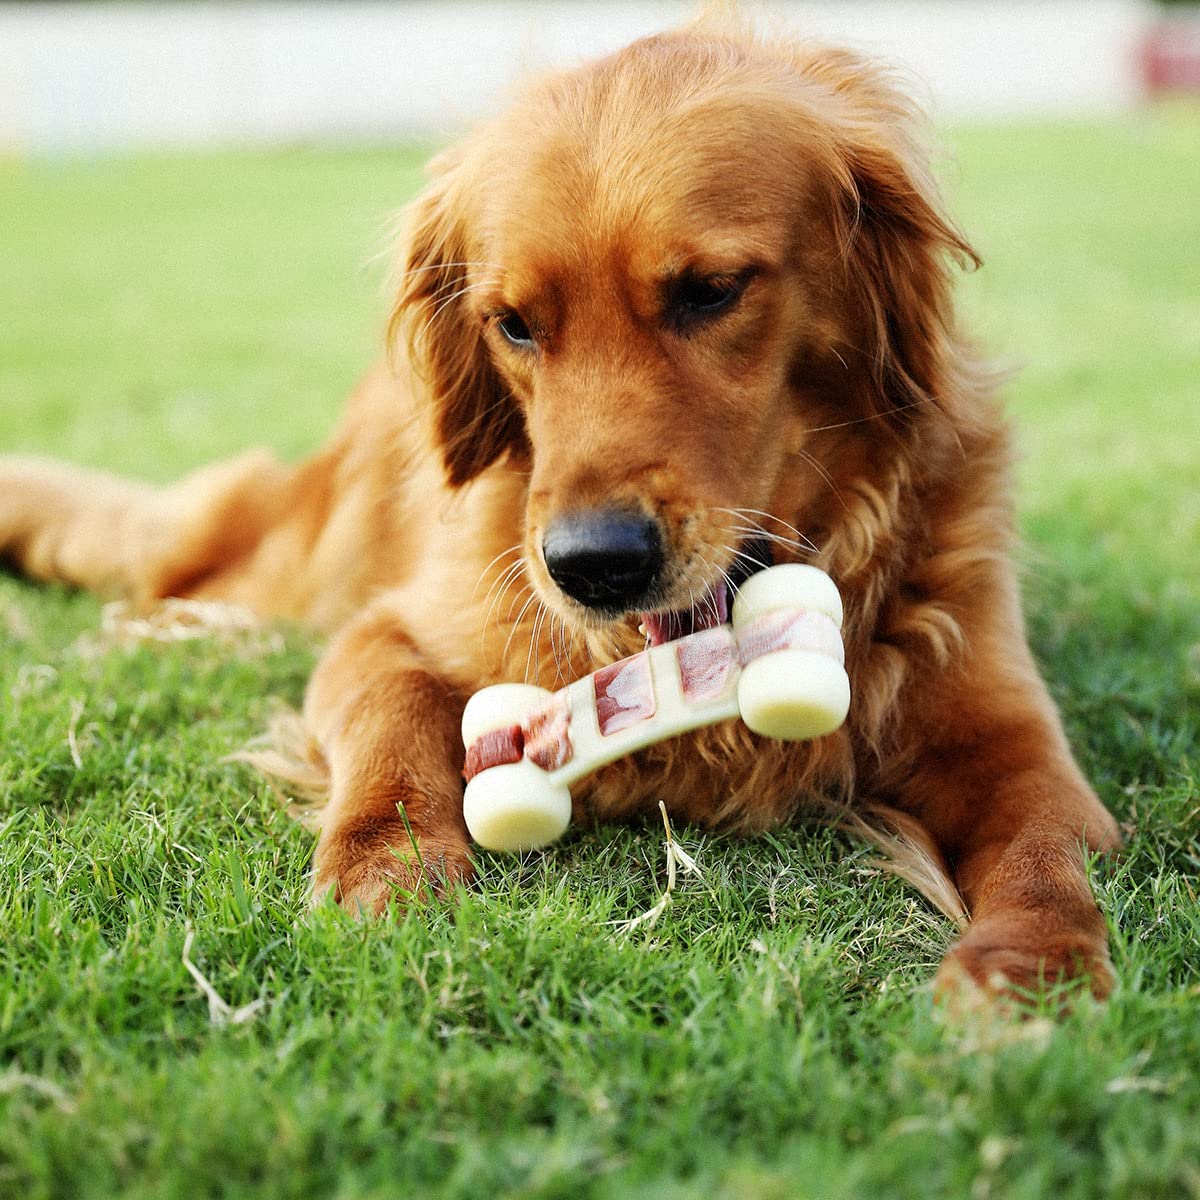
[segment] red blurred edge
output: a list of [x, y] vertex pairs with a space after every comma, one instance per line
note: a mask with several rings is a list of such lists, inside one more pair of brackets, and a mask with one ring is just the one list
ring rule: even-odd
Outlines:
[[1200, 8], [1178, 16], [1164, 17], [1151, 28], [1142, 41], [1139, 55], [1143, 85], [1148, 93], [1155, 96], [1167, 94], [1200, 94]]

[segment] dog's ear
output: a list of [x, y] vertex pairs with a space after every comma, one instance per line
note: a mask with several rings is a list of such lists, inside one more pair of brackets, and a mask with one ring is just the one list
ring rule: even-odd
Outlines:
[[456, 488], [474, 478], [511, 448], [524, 444], [521, 414], [491, 361], [480, 324], [467, 302], [471, 260], [477, 256], [470, 239], [470, 222], [459, 184], [460, 159], [456, 151], [445, 152], [431, 163], [432, 182], [401, 216], [401, 251], [396, 295], [389, 322], [389, 345], [406, 346], [414, 369], [424, 382], [435, 408], [434, 422], [448, 480]]
[[843, 83], [842, 96], [851, 101], [853, 116], [838, 128], [841, 165], [840, 239], [866, 351], [871, 361], [876, 402], [881, 411], [897, 411], [928, 403], [951, 404], [956, 346], [951, 290], [953, 267], [976, 268], [981, 261], [965, 237], [945, 215], [921, 136], [918, 114], [886, 77], [862, 65], [851, 80]]

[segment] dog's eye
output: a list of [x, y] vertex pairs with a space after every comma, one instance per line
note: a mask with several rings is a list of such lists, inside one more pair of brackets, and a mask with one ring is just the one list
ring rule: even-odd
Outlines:
[[504, 337], [514, 346], [521, 349], [532, 349], [535, 344], [533, 336], [527, 325], [520, 315], [514, 311], [509, 311], [501, 316], [497, 323], [500, 330]]
[[672, 281], [666, 290], [666, 311], [668, 318], [680, 328], [686, 328], [714, 317], [733, 307], [744, 291], [750, 279], [750, 272], [709, 276], [684, 275]]

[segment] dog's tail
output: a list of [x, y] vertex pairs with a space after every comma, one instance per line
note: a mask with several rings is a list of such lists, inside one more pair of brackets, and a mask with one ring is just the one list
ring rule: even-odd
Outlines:
[[967, 907], [953, 879], [947, 862], [928, 831], [912, 816], [880, 803], [873, 803], [856, 810], [848, 809], [838, 813], [838, 826], [875, 847], [884, 855], [874, 865], [903, 879], [928, 900], [930, 904], [962, 929], [970, 922]]
[[312, 831], [319, 831], [330, 792], [330, 768], [318, 742], [311, 732], [301, 714], [291, 709], [281, 709], [272, 719], [266, 733], [227, 760], [246, 763], [267, 777], [290, 816]]
[[260, 451], [206, 467], [169, 487], [158, 488], [101, 472], [36, 458], [0, 457], [0, 557], [35, 579], [60, 582], [129, 599], [142, 608], [168, 596], [201, 595], [205, 584], [230, 565], [243, 559], [286, 510], [290, 470]]

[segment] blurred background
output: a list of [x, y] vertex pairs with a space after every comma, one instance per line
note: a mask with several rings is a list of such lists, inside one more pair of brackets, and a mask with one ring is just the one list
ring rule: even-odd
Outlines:
[[[631, 3], [626, 0], [413, 0], [404, 3], [355, 0], [210, 0], [169, 3], [0, 2], [0, 152], [39, 154], [78, 150], [442, 139], [490, 108], [516, 76], [541, 66], [567, 64], [685, 19], [697, 6], [684, 0]], [[937, 117], [954, 120], [1041, 114], [1061, 116], [1109, 114], [1132, 108], [1150, 93], [1200, 88], [1200, 8], [1140, 0], [827, 0], [769, 4], [770, 14], [819, 38], [855, 45], [909, 69]]]
[[[392, 215], [418, 190], [429, 151], [502, 103], [507, 89], [526, 72], [570, 64], [688, 19], [701, 0], [201, 0], [68, 3], [0, 0], [0, 449], [52, 453], [163, 480], [258, 440], [293, 458], [322, 441], [339, 401], [381, 347]], [[1095, 464], [1122, 462], [1178, 497], [1199, 467], [1181, 428], [1200, 408], [1200, 6], [1135, 0], [743, 0], [743, 10], [817, 39], [852, 46], [896, 64], [934, 117], [948, 202], [988, 264], [960, 287], [966, 318], [988, 347], [1025, 364], [1009, 395], [1036, 453], [1025, 458], [1025, 502], [1061, 522], [1063, 510], [1099, 509]], [[1200, 539], [1200, 500], [1183, 522], [1190, 539]], [[1107, 531], [1127, 492], [1093, 517]], [[1177, 527], [1163, 509], [1145, 528]], [[1068, 436], [1077, 450], [1067, 465], [1057, 449]]]

